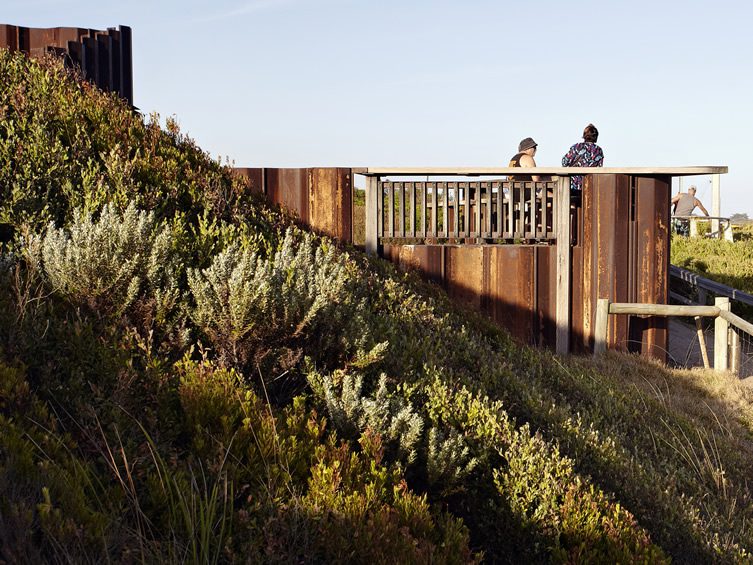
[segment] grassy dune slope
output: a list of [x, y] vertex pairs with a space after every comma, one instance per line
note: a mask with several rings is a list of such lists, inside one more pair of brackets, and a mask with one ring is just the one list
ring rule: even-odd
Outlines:
[[533, 561], [660, 562], [669, 558], [690, 562], [733, 562], [748, 559], [753, 513], [747, 484], [751, 460], [751, 400], [746, 391], [718, 376], [713, 382], [695, 373], [673, 373], [631, 357], [610, 355], [598, 361], [560, 358], [515, 344], [505, 332], [449, 303], [440, 291], [383, 263], [291, 227], [284, 217], [250, 198], [224, 167], [208, 158], [171, 124], [163, 132], [153, 120], [145, 124], [116, 101], [69, 78], [56, 62], [35, 63], [0, 51], [0, 222], [4, 224], [0, 285], [0, 556], [7, 561], [124, 561], [405, 562]]

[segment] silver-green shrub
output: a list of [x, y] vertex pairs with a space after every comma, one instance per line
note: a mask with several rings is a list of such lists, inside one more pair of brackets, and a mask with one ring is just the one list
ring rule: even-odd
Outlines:
[[331, 419], [337, 428], [346, 436], [354, 438], [368, 428], [380, 434], [385, 445], [393, 445], [396, 449], [398, 458], [409, 464], [415, 460], [423, 428], [423, 421], [419, 415], [415, 413], [411, 405], [397, 395], [390, 394], [387, 385], [387, 376], [382, 374], [373, 397], [362, 395], [363, 377], [345, 374], [339, 387], [335, 383], [331, 375], [322, 376], [324, 397]]
[[429, 430], [427, 445], [427, 471], [429, 482], [434, 485], [439, 485], [445, 493], [452, 491], [454, 486], [460, 484], [473, 470], [478, 464], [478, 460], [473, 456], [463, 436], [455, 428], [450, 428], [447, 435], [437, 427], [433, 427]]
[[[255, 250], [232, 245], [217, 255], [208, 268], [188, 270], [188, 283], [196, 305], [189, 314], [195, 323], [207, 334], [221, 354], [229, 355], [235, 360], [242, 359], [248, 350], [262, 344], [266, 347], [297, 338], [309, 340], [310, 350], [359, 349], [362, 340], [363, 325], [358, 323], [362, 306], [352, 289], [354, 281], [350, 273], [351, 267], [345, 255], [326, 243], [317, 244], [314, 236], [288, 229], [278, 250], [270, 257], [264, 257]], [[349, 331], [360, 326], [360, 331]]]
[[111, 204], [105, 205], [98, 218], [78, 210], [74, 212], [74, 219], [68, 228], [57, 228], [51, 223], [43, 237], [32, 236], [26, 245], [29, 257], [41, 258], [40, 266], [52, 289], [78, 304], [87, 304], [95, 309], [109, 313], [123, 313], [147, 286], [154, 292], [158, 303], [163, 305], [176, 302], [179, 296], [177, 281], [179, 265], [172, 253], [172, 234], [168, 228], [160, 228], [156, 225], [153, 213], [139, 211], [132, 202], [122, 214]]

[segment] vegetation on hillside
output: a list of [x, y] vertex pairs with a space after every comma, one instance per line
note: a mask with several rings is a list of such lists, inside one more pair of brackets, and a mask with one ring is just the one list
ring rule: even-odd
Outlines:
[[753, 511], [748, 483], [753, 415], [749, 396], [729, 382], [708, 383], [630, 358], [609, 354], [595, 365], [586, 359], [565, 360], [515, 344], [506, 333], [472, 313], [455, 308], [440, 291], [381, 262], [299, 230], [247, 194], [228, 169], [208, 158], [170, 122], [164, 132], [154, 118], [145, 122], [118, 101], [72, 79], [56, 61], [35, 62], [0, 50], [0, 219], [7, 235], [0, 261], [0, 559], [10, 562], [188, 561], [337, 562], [625, 562], [734, 562], [750, 558]]

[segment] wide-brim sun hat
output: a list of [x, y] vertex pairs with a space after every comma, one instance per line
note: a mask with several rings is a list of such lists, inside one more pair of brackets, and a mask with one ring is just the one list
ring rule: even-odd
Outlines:
[[537, 146], [537, 143], [530, 137], [528, 137], [522, 140], [521, 140], [519, 144], [518, 151], [521, 152]]

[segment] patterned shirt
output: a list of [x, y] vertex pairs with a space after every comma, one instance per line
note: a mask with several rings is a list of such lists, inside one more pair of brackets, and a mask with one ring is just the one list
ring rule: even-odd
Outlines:
[[[602, 167], [604, 158], [602, 149], [596, 144], [591, 142], [580, 142], [572, 146], [568, 152], [562, 159], [562, 167]], [[571, 190], [582, 191], [583, 177], [579, 175], [571, 177]]]

